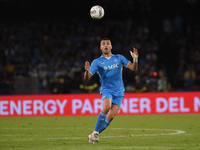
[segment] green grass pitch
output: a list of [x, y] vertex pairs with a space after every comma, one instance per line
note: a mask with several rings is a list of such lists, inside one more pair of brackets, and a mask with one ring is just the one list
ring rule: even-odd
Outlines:
[[0, 117], [0, 150], [95, 150], [166, 150], [200, 150], [200, 114], [192, 114], [190, 115], [144, 115], [122, 116], [117, 116], [106, 130], [100, 134], [100, 143], [88, 144], [88, 134], [92, 133], [96, 122], [97, 116], [82, 116], [48, 117]]

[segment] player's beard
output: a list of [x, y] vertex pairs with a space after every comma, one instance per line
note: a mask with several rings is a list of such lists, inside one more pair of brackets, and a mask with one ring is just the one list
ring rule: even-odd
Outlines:
[[107, 55], [111, 52], [110, 51], [108, 48], [104, 50], [103, 53], [103, 54]]
[[108, 52], [104, 52], [103, 54], [108, 55], [109, 53]]

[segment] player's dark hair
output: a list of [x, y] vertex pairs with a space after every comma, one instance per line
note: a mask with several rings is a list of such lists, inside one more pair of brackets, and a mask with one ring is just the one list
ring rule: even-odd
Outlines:
[[102, 41], [107, 40], [112, 41], [108, 38], [102, 38], [101, 42], [100, 40], [100, 45]]
[[111, 40], [108, 38], [104, 38], [100, 41], [107, 40]]

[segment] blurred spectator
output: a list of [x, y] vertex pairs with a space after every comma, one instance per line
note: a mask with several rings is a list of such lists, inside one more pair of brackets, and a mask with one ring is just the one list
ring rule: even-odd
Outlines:
[[59, 77], [55, 79], [55, 80], [51, 85], [50, 90], [52, 94], [65, 94], [70, 93], [70, 86], [68, 80], [64, 79], [66, 78], [62, 76], [59, 76]]
[[158, 72], [158, 76], [157, 83], [158, 92], [167, 92], [171, 91], [171, 84], [168, 80], [168, 79], [165, 74], [163, 70], [159, 70]]
[[8, 72], [7, 73], [11, 76], [13, 75], [15, 67], [12, 63], [11, 65], [11, 62], [7, 60], [6, 64], [4, 68], [6, 69], [4, 70]]
[[184, 73], [184, 81], [186, 82], [184, 82], [186, 90], [187, 90], [191, 91], [196, 89], [195, 81], [196, 79], [196, 71], [194, 70], [194, 66], [190, 64], [187, 69]]
[[163, 31], [164, 31], [166, 35], [170, 36], [172, 34], [173, 30], [172, 22], [168, 16], [163, 20], [163, 24], [162, 22], [163, 26]]
[[199, 92], [200, 90], [200, 61], [197, 65], [196, 70], [196, 76], [197, 74], [196, 78], [196, 82], [195, 82], [197, 87], [196, 87]]
[[97, 93], [98, 85], [95, 81], [94, 83], [94, 80], [85, 81], [84, 79], [83, 84], [80, 84], [79, 88], [80, 86], [80, 89], [82, 89], [84, 93]]
[[182, 60], [180, 60], [179, 65], [176, 71], [175, 70], [174, 78], [174, 82], [173, 86], [177, 88], [175, 89], [178, 91], [184, 91], [184, 81], [185, 83], [184, 78], [184, 73], [186, 69], [185, 68], [185, 62]]
[[146, 83], [141, 81], [141, 77], [139, 76], [135, 76], [135, 83], [133, 88], [132, 89], [133, 92], [140, 93], [148, 91], [147, 90], [147, 88]]
[[174, 30], [179, 32], [180, 34], [182, 31], [183, 26], [182, 23], [183, 21], [181, 20], [183, 20], [181, 15], [180, 14], [176, 14], [174, 18], [173, 17], [174, 25]]

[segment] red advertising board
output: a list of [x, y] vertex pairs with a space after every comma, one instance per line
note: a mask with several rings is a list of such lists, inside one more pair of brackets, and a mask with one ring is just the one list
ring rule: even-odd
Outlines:
[[[67, 94], [63, 95], [22, 95], [4, 96], [0, 96], [0, 117], [9, 116], [62, 116], [85, 115], [98, 115], [102, 108], [102, 102], [100, 94]], [[125, 93], [125, 95], [118, 115], [131, 115], [154, 114], [181, 114], [200, 113], [200, 92], [171, 92], [169, 93]]]

